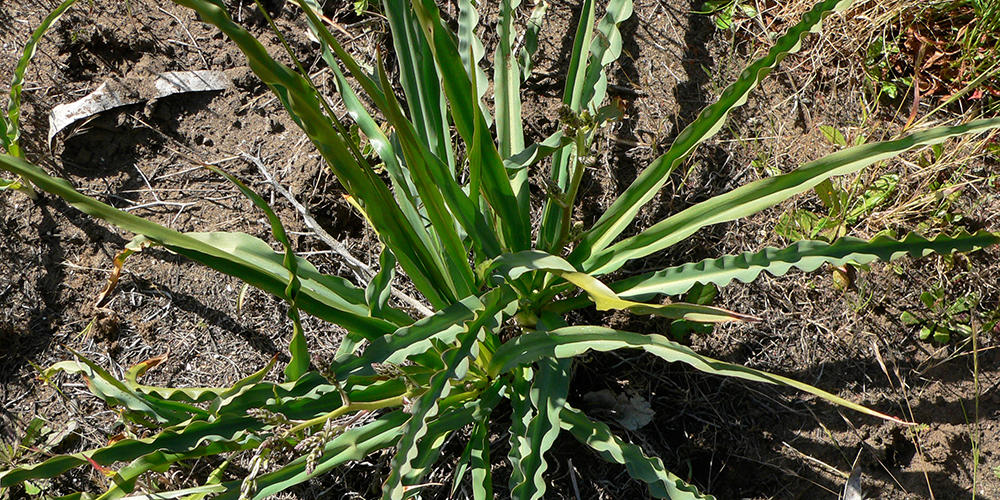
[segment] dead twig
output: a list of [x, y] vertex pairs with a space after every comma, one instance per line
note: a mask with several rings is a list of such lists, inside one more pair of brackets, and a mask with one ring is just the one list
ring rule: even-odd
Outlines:
[[[305, 225], [315, 232], [318, 238], [328, 245], [333, 251], [344, 259], [346, 265], [358, 274], [366, 279], [370, 279], [376, 273], [369, 266], [352, 255], [348, 250], [345, 245], [328, 233], [313, 217], [306, 207], [299, 202], [289, 191], [278, 183], [270, 174], [260, 159], [243, 152], [242, 157], [247, 161], [255, 165], [271, 186], [288, 201], [302, 217]], [[431, 316], [434, 312], [418, 300], [391, 286], [390, 291], [392, 295], [426, 316]]]
[[576, 500], [581, 500], [579, 488], [576, 476], [575, 468], [573, 466], [572, 459], [568, 459], [568, 467], [570, 475], [571, 482], [574, 492]]

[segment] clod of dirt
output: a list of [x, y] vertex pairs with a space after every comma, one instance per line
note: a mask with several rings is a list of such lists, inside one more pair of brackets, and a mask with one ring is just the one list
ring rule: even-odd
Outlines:
[[584, 394], [583, 403], [591, 408], [609, 413], [611, 418], [624, 428], [630, 431], [635, 431], [649, 424], [652, 420], [655, 414], [647, 400], [637, 395], [629, 396], [625, 394], [616, 394], [607, 389], [595, 391]]

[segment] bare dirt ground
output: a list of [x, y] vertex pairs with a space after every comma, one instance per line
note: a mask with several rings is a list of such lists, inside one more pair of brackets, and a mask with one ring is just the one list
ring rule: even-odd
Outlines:
[[[570, 402], [578, 405], [589, 391], [608, 389], [639, 395], [650, 401], [656, 416], [650, 425], [624, 435], [664, 461], [668, 469], [720, 498], [836, 498], [857, 456], [868, 498], [970, 498], [1000, 499], [1000, 331], [980, 331], [976, 357], [968, 343], [928, 344], [917, 339], [918, 328], [898, 320], [903, 311], [924, 311], [919, 294], [941, 286], [947, 300], [976, 296], [975, 322], [1000, 309], [1000, 251], [994, 249], [952, 258], [907, 259], [862, 270], [846, 292], [835, 287], [829, 271], [773, 277], [722, 289], [717, 304], [765, 318], [758, 324], [725, 327], [691, 340], [698, 352], [803, 380], [841, 396], [921, 424], [911, 428], [859, 416], [789, 391], [707, 376], [642, 355], [625, 352], [584, 357], [576, 365]], [[344, 199], [339, 185], [271, 94], [249, 72], [241, 54], [220, 34], [171, 2], [95, 0], [74, 6], [41, 43], [24, 90], [24, 147], [30, 159], [105, 202], [183, 231], [242, 231], [267, 239], [265, 220], [230, 184], [189, 160], [215, 164], [245, 179], [269, 199], [293, 234], [294, 244], [325, 272], [355, 278], [243, 155], [253, 155], [362, 261], [377, 262], [375, 237]], [[241, 282], [153, 249], [130, 258], [107, 311], [93, 307], [117, 253], [131, 237], [47, 196], [36, 204], [16, 192], [0, 192], [0, 429], [5, 442], [14, 442], [34, 415], [78, 429], [62, 446], [68, 451], [99, 446], [118, 433], [114, 411], [90, 395], [82, 381], [60, 376], [54, 386], [38, 380], [38, 369], [67, 358], [71, 346], [119, 376], [132, 364], [169, 351], [169, 361], [147, 376], [151, 384], [181, 386], [226, 385], [258, 369], [276, 353], [281, 360], [291, 333], [280, 302], [253, 290], [238, 309]], [[817, 127], [830, 124], [849, 136], [889, 137], [906, 123], [889, 105], [877, 107], [867, 120], [861, 64], [869, 4], [831, 21], [823, 35], [809, 39], [802, 53], [788, 58], [748, 104], [730, 117], [727, 128], [689, 160], [690, 174], [671, 181], [639, 222], [646, 226], [697, 201], [834, 151]], [[625, 103], [626, 116], [599, 139], [599, 166], [586, 175], [580, 219], [590, 223], [766, 43], [768, 33], [793, 24], [797, 6], [774, 7], [739, 29], [720, 31], [687, 0], [637, 0], [634, 17], [623, 26], [625, 52], [611, 73], [611, 93]], [[955, 145], [954, 159], [929, 169], [915, 153], [879, 167], [902, 178], [894, 199], [849, 229], [854, 236], [871, 237], [884, 228], [942, 230], [931, 209], [907, 204], [926, 192], [929, 177], [951, 179], [962, 186], [950, 210], [964, 216], [951, 227], [1000, 231], [998, 160], [973, 142]], [[84, 96], [108, 78], [148, 78], [159, 71], [199, 69], [225, 70], [235, 87], [222, 92], [176, 96], [109, 112], [59, 135], [49, 149], [46, 140], [48, 110]], [[546, 18], [537, 69], [527, 85], [524, 107], [526, 138], [537, 141], [558, 127], [558, 106], [577, 8], [576, 2], [554, 1]], [[666, 253], [635, 265], [631, 271], [787, 243], [773, 231], [779, 216], [794, 207], [816, 208], [820, 202], [810, 194], [740, 222], [712, 227]], [[605, 464], [571, 439], [560, 439], [549, 456], [552, 498], [644, 498], [647, 493], [619, 467]], [[389, 457], [376, 455], [288, 493], [293, 498], [374, 498]], [[0, 74], [7, 80], [30, 32], [57, 1], [16, 0], [0, 4]], [[392, 44], [378, 15], [357, 16], [346, 6], [330, 14], [349, 32], [354, 52], [369, 60]], [[266, 4], [320, 85], [329, 91], [329, 82], [295, 8], [274, 0]], [[317, 360], [335, 351], [342, 332], [322, 322], [306, 320], [306, 335]], [[281, 46], [249, 3], [231, 1], [235, 14], [277, 55]], [[424, 490], [427, 498], [447, 498], [459, 439], [427, 480], [447, 485]], [[97, 471], [81, 469], [50, 488], [53, 495], [77, 487], [99, 492], [105, 480]], [[499, 424], [493, 439], [497, 488], [506, 484], [505, 431]], [[148, 477], [148, 485], [191, 485], [201, 467]], [[609, 316], [600, 320], [639, 331], [664, 332], [666, 322]], [[481, 33], [490, 54], [494, 31], [491, 23]]]

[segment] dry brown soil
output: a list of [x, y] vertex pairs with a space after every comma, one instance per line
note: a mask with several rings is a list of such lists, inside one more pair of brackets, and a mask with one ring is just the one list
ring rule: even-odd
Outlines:
[[[971, 347], [958, 343], [942, 346], [917, 341], [915, 328], [898, 321], [901, 311], [921, 309], [919, 293], [943, 285], [949, 298], [978, 295], [981, 315], [1000, 308], [1000, 251], [988, 250], [949, 260], [936, 257], [861, 270], [853, 288], [843, 293], [833, 286], [829, 271], [762, 278], [752, 284], [735, 284], [721, 291], [717, 304], [763, 317], [759, 323], [722, 328], [692, 341], [699, 352], [806, 381], [843, 397], [921, 423], [913, 428], [868, 418], [786, 390], [713, 377], [630, 352], [586, 356], [577, 362], [570, 401], [576, 404], [590, 391], [608, 389], [644, 396], [657, 414], [651, 424], [635, 432], [617, 430], [679, 475], [720, 498], [836, 498], [857, 456], [868, 498], [970, 498], [976, 473], [976, 498], [1000, 499], [1000, 333], [980, 333], [976, 386]], [[309, 143], [225, 37], [170, 2], [94, 0], [74, 7], [45, 38], [29, 71], [24, 96], [24, 145], [28, 158], [104, 202], [184, 231], [243, 231], [268, 240], [266, 221], [230, 184], [190, 160], [213, 163], [245, 179], [268, 198], [293, 233], [294, 244], [325, 272], [356, 278], [301, 222], [300, 217], [241, 155], [254, 155], [362, 260], [377, 263], [375, 237], [341, 196], [342, 191]], [[149, 383], [179, 386], [226, 385], [259, 368], [276, 353], [282, 359], [290, 332], [281, 302], [254, 290], [238, 310], [241, 282], [153, 248], [130, 258], [107, 311], [93, 308], [117, 253], [132, 236], [86, 216], [51, 195], [34, 204], [19, 193], [0, 192], [0, 429], [5, 442], [14, 442], [34, 415], [77, 429], [62, 451], [99, 447], [121, 431], [114, 412], [88, 393], [81, 380], [59, 376], [56, 388], [39, 381], [37, 368], [68, 358], [67, 346], [81, 352], [119, 376], [132, 364], [169, 351], [169, 361], [148, 376]], [[627, 115], [600, 138], [598, 166], [585, 177], [581, 220], [590, 223], [724, 86], [761, 45], [752, 28], [722, 33], [686, 0], [637, 0], [635, 16], [623, 26], [625, 52], [611, 73], [611, 95], [623, 99]], [[747, 106], [732, 115], [729, 126], [689, 161], [690, 176], [674, 178], [640, 219], [640, 228], [693, 203], [766, 175], [750, 163], [764, 154], [768, 165], [785, 171], [831, 150], [816, 127], [824, 124], [860, 133], [859, 21], [849, 17], [828, 23], [832, 34], [810, 40], [802, 54], [789, 58]], [[45, 142], [49, 109], [82, 97], [108, 78], [147, 78], [160, 70], [224, 70], [236, 84], [228, 91], [170, 97], [105, 113], [58, 136], [50, 148]], [[536, 72], [526, 87], [525, 136], [534, 141], [555, 130], [565, 67], [571, 50], [577, 3], [556, 0], [548, 13]], [[551, 498], [643, 498], [647, 493], [619, 467], [606, 464], [570, 439], [562, 436], [550, 454]], [[748, 219], [708, 229], [670, 251], [633, 265], [633, 271], [786, 243], [772, 231], [777, 217], [792, 206], [817, 208], [816, 197], [806, 196]], [[382, 453], [292, 491], [294, 498], [374, 498], [389, 457]], [[13, 0], [0, 4], [0, 75], [8, 79], [29, 33], [57, 3], [53, 0]], [[974, 182], [959, 198], [966, 229], [1000, 230], [1000, 185]], [[357, 17], [345, 7], [330, 13], [351, 34], [350, 45], [366, 61], [388, 47], [386, 25], [376, 16]], [[265, 2], [323, 90], [331, 85], [294, 7]], [[310, 318], [304, 327], [316, 360], [330, 356], [342, 332]], [[281, 47], [248, 2], [231, 0], [236, 16], [277, 55]], [[505, 432], [509, 409], [499, 408], [494, 439], [498, 496], [506, 495]], [[96, 471], [81, 469], [48, 486], [54, 494], [76, 487], [99, 492], [105, 480]], [[915, 154], [882, 169], [916, 177], [900, 184], [900, 201], [923, 189]], [[913, 228], [919, 220], [876, 214], [851, 230], [868, 238], [884, 227]], [[193, 485], [205, 466], [150, 475], [146, 485]], [[663, 332], [667, 323], [614, 316], [587, 317], [617, 327]], [[997, 171], [997, 160], [972, 152], [961, 168], [977, 180]], [[461, 438], [447, 443], [449, 452], [428, 479], [449, 485]], [[873, 137], [901, 127], [890, 112], [879, 112], [865, 127]], [[448, 498], [448, 485], [424, 490], [428, 498]], [[482, 33], [489, 50], [495, 39], [492, 23]], [[973, 444], [978, 442], [978, 465], [974, 472]]]

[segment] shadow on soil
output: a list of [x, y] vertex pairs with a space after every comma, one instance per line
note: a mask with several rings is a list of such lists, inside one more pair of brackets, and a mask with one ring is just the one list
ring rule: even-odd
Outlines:
[[[639, 109], [638, 100], [644, 90], [612, 85], [608, 91], [609, 96], [619, 99], [624, 108], [624, 117], [616, 128], [616, 137], [606, 162], [609, 173], [606, 177], [602, 169], [590, 169], [584, 179], [581, 191], [597, 199], [613, 199], [622, 193], [655, 158], [666, 152], [682, 129], [695, 120], [702, 109], [715, 99], [704, 91], [710, 79], [704, 68], [713, 67], [714, 61], [704, 48], [714, 32], [708, 16], [692, 13], [700, 7], [702, 2], [696, 0], [682, 8], [661, 3], [666, 15], [674, 18], [677, 24], [685, 26], [683, 43], [677, 46], [685, 78], [672, 91], [677, 112], [663, 121], [677, 125], [664, 137], [657, 138], [652, 154], [647, 150], [637, 149], [634, 145], [642, 142], [637, 132], [639, 115], [644, 111]], [[695, 196], [664, 196], [649, 203], [640, 213], [633, 228], [628, 229], [622, 236], [628, 236], [692, 204], [730, 189], [731, 183], [722, 168], [728, 155], [723, 148], [706, 143], [697, 149], [697, 163], [712, 165], [711, 180], [719, 183], [702, 183]], [[646, 29], [634, 15], [620, 26], [623, 42], [623, 51], [615, 66], [615, 80], [621, 82], [640, 82], [641, 76], [634, 62], [643, 58], [643, 47], [638, 43], [640, 28]], [[600, 204], [582, 203], [584, 225], [593, 224], [602, 214]], [[684, 183], [686, 169], [683, 165], [674, 171], [664, 188], [669, 190]], [[689, 158], [684, 165], [693, 163]]]
[[[921, 459], [912, 433], [903, 425], [891, 427], [885, 436], [871, 436], [867, 434], [878, 419], [840, 408], [814, 398], [800, 398], [797, 391], [708, 375], [677, 363], [669, 364], [647, 354], [605, 353], [594, 354], [589, 362], [576, 365], [569, 402], [578, 408], [587, 408], [582, 395], [604, 389], [622, 391], [618, 381], [636, 380], [643, 385], [633, 389], [649, 399], [656, 416], [652, 424], [634, 433], [613, 425], [613, 431], [640, 445], [651, 456], [661, 456], [667, 469], [720, 498], [767, 497], [780, 498], [786, 495], [797, 497], [810, 492], [827, 495], [841, 491], [844, 484], [819, 473], [811, 457], [843, 471], [849, 471], [857, 455], [865, 477], [896, 483], [913, 494], [925, 495], [927, 478], [938, 498], [959, 498], [967, 494], [966, 489], [943, 472], [912, 472], [913, 461]], [[867, 374], [872, 377], [883, 374], [876, 362], [851, 361], [823, 366], [827, 374], [853, 374], [848, 379], [828, 377], [815, 381], [819, 366], [782, 375], [816, 384], [834, 393], [855, 385]], [[963, 427], [968, 423], [960, 404], [911, 399], [911, 409], [915, 420], [934, 429], [943, 423]], [[925, 433], [923, 439], [923, 456], [946, 468], [971, 469], [962, 455], [972, 452], [968, 434], [951, 434], [942, 441], [946, 453], [929, 452], [928, 443], [937, 444]], [[561, 439], [552, 450], [564, 461], [589, 452], [571, 439]], [[870, 407], [894, 415], [905, 415], [901, 399], [864, 402]], [[1000, 411], [1000, 404], [982, 399], [979, 408], [981, 416]], [[880, 493], [868, 487], [865, 498], [878, 498]], [[840, 436], [855, 436], [831, 441], [830, 432]], [[585, 499], [599, 492], [581, 493]]]
[[[0, 340], [4, 345], [0, 362], [0, 386], [12, 383], [29, 361], [37, 362], [37, 356], [50, 350], [52, 342], [62, 335], [71, 335], [83, 330], [94, 316], [92, 300], [100, 290], [104, 277], [86, 281], [94, 292], [79, 299], [76, 294], [66, 292], [82, 285], [67, 276], [67, 246], [97, 249], [103, 256], [100, 261], [110, 264], [116, 254], [127, 242], [124, 238], [55, 196], [43, 195], [39, 203], [24, 202], [20, 216], [32, 221], [23, 227], [15, 215], [4, 219], [4, 234], [12, 235], [0, 249], [0, 255], [14, 280], [0, 289], [0, 303], [7, 307], [28, 307], [27, 311], [18, 311], [18, 323], [0, 327]], [[66, 140], [57, 175], [73, 179], [86, 179], [89, 186], [88, 194], [113, 205], [121, 206], [133, 203], [135, 195], [122, 194], [141, 190], [147, 186], [137, 166], [147, 148], [156, 148], [164, 142], [161, 136], [145, 127], [133, 127], [127, 115], [129, 109], [103, 115], [92, 121], [87, 130]], [[197, 316], [206, 324], [241, 337], [253, 348], [269, 356], [280, 351], [270, 338], [254, 329], [245, 327], [226, 313], [188, 294], [171, 291], [166, 284], [150, 282], [148, 287], [171, 295], [172, 306]], [[61, 231], [67, 225], [76, 226], [84, 237], [85, 241], [64, 241]], [[176, 265], [187, 260], [167, 252], [151, 250], [160, 261]], [[168, 134], [176, 128], [177, 121], [164, 125]]]

